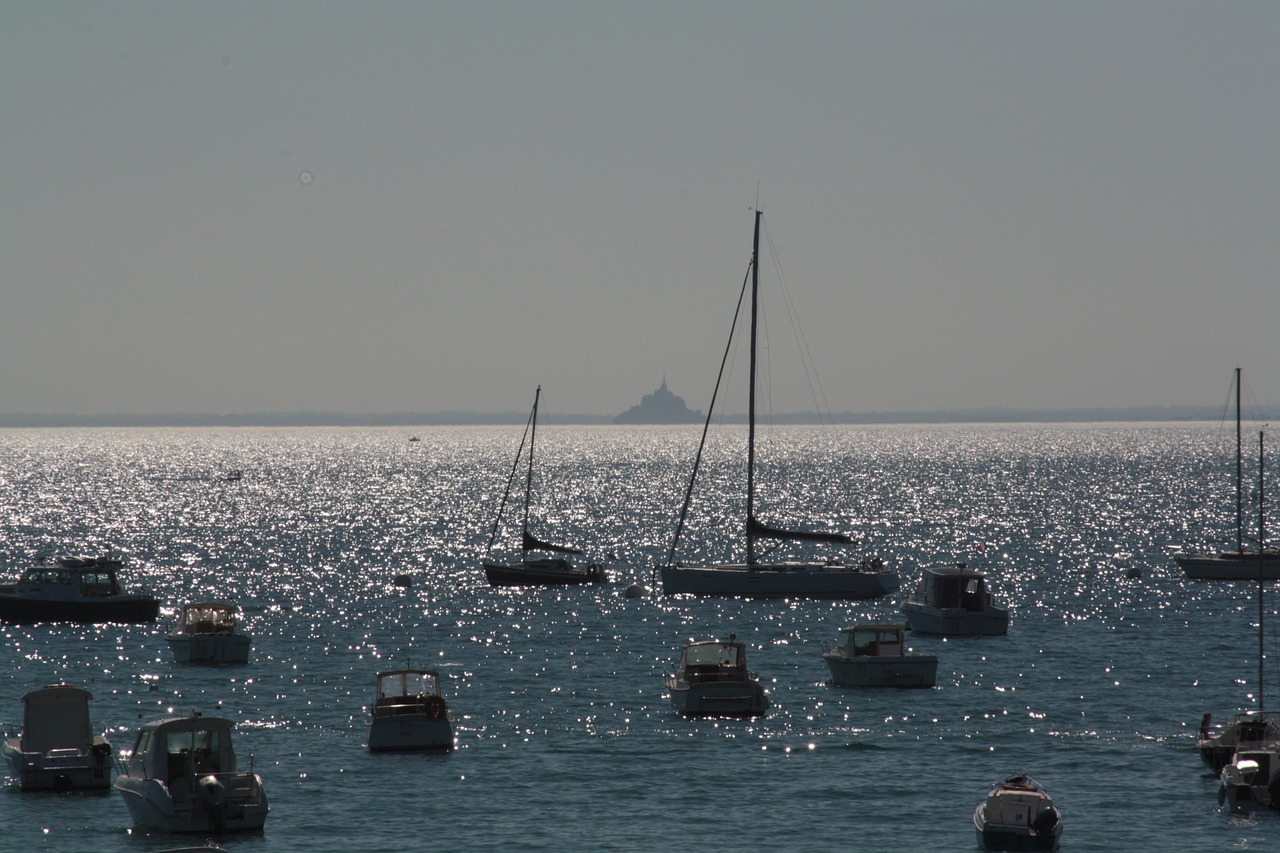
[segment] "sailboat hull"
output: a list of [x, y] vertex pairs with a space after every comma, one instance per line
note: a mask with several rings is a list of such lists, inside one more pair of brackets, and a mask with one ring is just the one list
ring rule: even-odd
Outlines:
[[1200, 580], [1280, 580], [1280, 551], [1268, 548], [1260, 555], [1256, 552], [1241, 552], [1231, 551], [1207, 556], [1175, 555], [1174, 560], [1181, 567], [1188, 578]]
[[511, 586], [532, 586], [575, 585], [607, 582], [606, 573], [594, 563], [585, 568], [578, 568], [562, 558], [535, 559], [513, 564], [484, 563], [484, 568], [489, 585], [494, 587]]
[[758, 598], [809, 598], [839, 600], [860, 600], [877, 598], [896, 591], [900, 584], [897, 572], [839, 564], [788, 562], [752, 566], [733, 564], [693, 567], [676, 565], [662, 566], [660, 571], [664, 595], [687, 594], [709, 596], [736, 596]]

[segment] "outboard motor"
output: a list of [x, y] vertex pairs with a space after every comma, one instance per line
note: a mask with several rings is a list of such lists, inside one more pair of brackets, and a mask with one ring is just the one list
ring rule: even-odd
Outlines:
[[214, 775], [210, 774], [200, 778], [197, 783], [196, 788], [199, 801], [209, 815], [211, 828], [217, 832], [225, 830], [225, 821], [224, 812], [226, 805], [226, 789], [222, 782]]

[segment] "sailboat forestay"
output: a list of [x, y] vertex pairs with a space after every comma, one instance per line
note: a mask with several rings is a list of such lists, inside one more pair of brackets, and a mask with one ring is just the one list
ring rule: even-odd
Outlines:
[[[606, 572], [594, 562], [582, 567], [576, 566], [564, 557], [531, 557], [529, 552], [549, 552], [554, 554], [583, 555], [581, 550], [540, 540], [529, 531], [530, 503], [533, 486], [534, 454], [538, 406], [541, 389], [539, 385], [535, 393], [535, 398], [525, 434], [522, 438], [492, 530], [483, 565], [489, 586], [571, 585], [606, 582]], [[525, 438], [528, 438], [528, 448], [522, 523], [521, 556], [518, 562], [504, 564], [489, 559], [500, 528], [504, 510], [519, 468], [521, 459], [525, 456]]]
[[[666, 564], [659, 567], [663, 593], [768, 598], [796, 597], [847, 600], [871, 599], [893, 592], [900, 586], [897, 573], [884, 567], [879, 558], [857, 562], [798, 560], [765, 562], [757, 558], [757, 541], [762, 539], [813, 542], [850, 545], [855, 544], [847, 535], [835, 532], [793, 531], [767, 526], [755, 517], [756, 382], [757, 372], [757, 321], [759, 297], [759, 251], [761, 211], [756, 210], [750, 272], [751, 300], [750, 351], [745, 532], [746, 558], [742, 563], [694, 565], [677, 562], [675, 556], [687, 515], [715, 401], [713, 396], [697, 457]], [[727, 346], [721, 369], [722, 377], [729, 350]]]
[[1265, 547], [1264, 508], [1259, 504], [1259, 540], [1257, 550], [1247, 550], [1244, 546], [1244, 514], [1241, 410], [1241, 369], [1237, 367], [1235, 373], [1236, 439], [1236, 550], [1200, 555], [1184, 553], [1175, 554], [1173, 558], [1188, 578], [1200, 580], [1280, 580], [1280, 549]]

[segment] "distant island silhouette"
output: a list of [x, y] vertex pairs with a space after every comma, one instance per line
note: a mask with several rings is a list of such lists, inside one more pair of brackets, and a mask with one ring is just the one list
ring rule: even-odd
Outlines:
[[643, 397], [641, 403], [627, 410], [614, 418], [614, 424], [678, 424], [703, 422], [702, 414], [689, 409], [682, 398], [672, 393], [668, 388], [664, 376], [660, 387], [655, 391]]

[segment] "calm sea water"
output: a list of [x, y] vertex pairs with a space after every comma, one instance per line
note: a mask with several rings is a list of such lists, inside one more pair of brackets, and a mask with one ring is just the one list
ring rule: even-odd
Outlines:
[[[1188, 583], [1167, 556], [1183, 542], [1217, 544], [1233, 529], [1232, 447], [1215, 425], [1142, 425], [789, 428], [763, 449], [761, 514], [772, 521], [848, 528], [900, 570], [905, 592], [925, 565], [964, 561], [983, 568], [1014, 616], [1008, 637], [948, 640], [913, 635], [913, 648], [940, 656], [938, 687], [921, 692], [830, 688], [820, 645], [853, 621], [897, 619], [901, 596], [865, 603], [626, 599], [627, 583], [645, 583], [669, 544], [697, 433], [695, 428], [546, 428], [538, 434], [543, 483], [539, 533], [611, 556], [620, 582], [599, 588], [490, 590], [479, 567], [517, 439], [510, 428], [421, 428], [412, 444], [405, 429], [0, 430], [0, 560], [11, 577], [40, 554], [115, 552], [165, 604], [160, 624], [128, 626], [3, 626], [0, 721], [16, 734], [24, 692], [62, 679], [92, 689], [94, 724], [126, 749], [139, 722], [175, 708], [235, 719], [239, 757], [262, 773], [273, 810], [262, 835], [223, 839], [228, 850], [654, 850], [684, 847], [821, 851], [976, 850], [970, 813], [995, 780], [1025, 771], [1047, 786], [1065, 817], [1064, 850], [1277, 850], [1280, 815], [1225, 816], [1193, 743], [1202, 712], [1222, 717], [1256, 703], [1257, 595], [1251, 585]], [[134, 832], [120, 796], [22, 794], [11, 786], [0, 794], [0, 850], [155, 851], [194, 839]], [[408, 663], [440, 668], [457, 723], [458, 749], [449, 755], [369, 755], [362, 725], [376, 670]], [[735, 633], [776, 704], [758, 721], [688, 721], [673, 717], [661, 683], [684, 641]], [[174, 665], [164, 640], [165, 620], [183, 600], [209, 595], [240, 601], [256, 643], [247, 667], [199, 668]], [[729, 556], [739, 488], [732, 435], [715, 445], [686, 556]], [[408, 591], [392, 584], [404, 572], [415, 580]], [[1280, 705], [1280, 678], [1268, 693]]]

